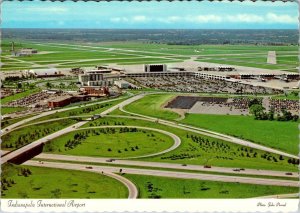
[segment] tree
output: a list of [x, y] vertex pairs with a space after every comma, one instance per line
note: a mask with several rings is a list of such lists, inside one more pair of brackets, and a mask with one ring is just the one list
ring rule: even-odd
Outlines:
[[47, 82], [46, 85], [47, 88], [50, 89], [54, 86], [49, 82]]
[[248, 109], [250, 109], [250, 113], [256, 116], [259, 114], [261, 114], [265, 109], [262, 105], [258, 104], [254, 104]]

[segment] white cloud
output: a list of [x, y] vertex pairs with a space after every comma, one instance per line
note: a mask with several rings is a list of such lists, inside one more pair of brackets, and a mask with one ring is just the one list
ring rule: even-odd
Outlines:
[[275, 23], [290, 24], [298, 23], [298, 17], [293, 17], [289, 15], [279, 15], [272, 13], [268, 13], [266, 16], [267, 21], [271, 23]]
[[67, 12], [70, 10], [67, 8], [59, 6], [61, 7], [55, 7], [51, 6], [53, 7], [29, 7], [25, 9], [26, 11], [30, 12], [34, 12], [51, 13], [57, 13], [55, 14], [59, 13], [62, 14]]
[[232, 15], [226, 16], [226, 20], [230, 22], [234, 22], [251, 23], [259, 23], [264, 22], [264, 17], [262, 16], [251, 14], [239, 14], [235, 15]]
[[220, 22], [222, 21], [222, 17], [218, 15], [199, 15], [197, 16], [188, 16], [183, 20], [189, 21], [187, 22], [202, 23], [208, 23], [210, 22], [215, 23]]
[[150, 19], [145, 16], [135, 16], [133, 17], [132, 18], [132, 22], [146, 22], [150, 20]]

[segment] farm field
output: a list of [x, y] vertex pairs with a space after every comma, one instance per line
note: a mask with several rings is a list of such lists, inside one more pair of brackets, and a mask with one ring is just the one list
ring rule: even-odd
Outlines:
[[298, 154], [298, 139], [297, 122], [292, 122], [266, 121], [256, 120], [251, 116], [241, 116], [219, 115], [190, 114], [189, 114], [187, 114], [185, 119], [181, 122], [191, 125], [235, 136], [241, 138], [245, 139], [264, 145], [274, 148], [282, 150], [294, 154]]
[[288, 163], [288, 158], [284, 156], [283, 160], [279, 160], [280, 156], [273, 154], [268, 154], [263, 151], [248, 148], [221, 140], [186, 131], [166, 126], [158, 123], [134, 119], [106, 117], [88, 123], [81, 127], [83, 128], [91, 126], [115, 125], [119, 123], [126, 125], [144, 126], [164, 130], [176, 134], [182, 141], [181, 145], [175, 150], [169, 152], [162, 155], [145, 158], [141, 158], [141, 160], [149, 161], [166, 162], [184, 164], [204, 165], [208, 164], [213, 166], [247, 168], [272, 170], [291, 171], [297, 171], [297, 166]]
[[227, 183], [211, 181], [207, 181], [188, 179], [184, 179], [163, 177], [140, 175], [125, 174], [124, 176], [134, 182], [138, 186], [139, 190], [139, 198], [207, 198], [249, 198], [269, 195], [276, 194], [298, 193], [298, 188], [294, 187], [287, 187], [269, 186], [248, 184], [234, 183]]
[[77, 122], [76, 121], [72, 119], [63, 119], [65, 120], [53, 121], [41, 124], [36, 124], [22, 127], [14, 130], [6, 134], [1, 137], [2, 141], [1, 145], [1, 149], [6, 150], [12, 150], [17, 149], [38, 139], [57, 131], [73, 124]]
[[[37, 198], [41, 199], [52, 198], [106, 198], [125, 198], [129, 195], [126, 186], [114, 179], [97, 173], [58, 169], [34, 167], [30, 166], [20, 166], [9, 164], [2, 166], [2, 172], [1, 177], [9, 181], [13, 180], [14, 183], [5, 184], [5, 190], [2, 185], [2, 198]], [[24, 171], [25, 169], [30, 171], [30, 173]]]
[[45, 152], [62, 154], [90, 156], [103, 157], [115, 157], [122, 158], [139, 156], [143, 156], [149, 154], [153, 154], [164, 150], [172, 146], [173, 140], [168, 136], [158, 132], [132, 128], [117, 128], [115, 129], [109, 128], [99, 129], [83, 130], [69, 133], [53, 140], [46, 144], [43, 150]]

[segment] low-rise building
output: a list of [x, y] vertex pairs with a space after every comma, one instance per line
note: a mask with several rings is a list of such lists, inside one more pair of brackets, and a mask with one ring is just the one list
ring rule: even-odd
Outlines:
[[109, 94], [109, 89], [106, 87], [98, 87], [87, 86], [80, 88], [80, 90], [83, 94], [94, 97], [108, 96]]
[[124, 80], [116, 80], [118, 81], [114, 81], [114, 85], [118, 86], [120, 89], [128, 89], [130, 87], [130, 83]]

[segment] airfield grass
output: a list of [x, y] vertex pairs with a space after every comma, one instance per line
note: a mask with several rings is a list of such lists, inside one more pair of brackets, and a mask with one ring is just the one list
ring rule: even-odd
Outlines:
[[297, 128], [298, 124], [297, 122], [291, 122], [267, 121], [255, 120], [253, 116], [223, 115], [192, 114], [187, 114], [184, 120], [181, 121], [181, 122], [198, 127], [207, 129], [231, 135], [270, 147], [288, 152], [297, 155], [299, 151], [298, 148], [298, 132]]
[[10, 113], [19, 112], [24, 110], [27, 108], [19, 107], [1, 107], [1, 115], [10, 114]]
[[43, 137], [50, 134], [62, 129], [75, 123], [76, 123], [76, 121], [72, 119], [63, 119], [65, 120], [53, 121], [47, 123], [30, 125], [22, 127], [14, 130], [6, 134], [1, 137], [2, 141], [1, 145], [1, 149], [6, 150], [13, 150], [19, 148]]
[[[224, 167], [239, 168], [265, 169], [268, 170], [291, 171], [298, 171], [297, 166], [288, 163], [288, 158], [283, 156], [283, 160], [278, 160], [280, 155], [273, 154], [232, 143], [199, 134], [160, 124], [156, 122], [152, 122], [138, 119], [130, 118], [103, 117], [86, 124], [81, 128], [92, 126], [116, 125], [141, 126], [150, 127], [167, 131], [176, 134], [183, 141], [177, 149], [161, 155], [146, 158], [142, 158], [139, 160], [175, 163], [184, 164], [207, 165]], [[207, 141], [202, 143], [196, 142], [192, 139], [192, 135], [202, 139], [202, 140]], [[277, 159], [277, 162], [274, 161], [273, 157]], [[256, 152], [256, 158], [254, 156]]]
[[165, 104], [171, 99], [175, 97], [175, 95], [169, 94], [154, 94], [152, 95], [148, 95], [126, 106], [125, 107], [126, 110], [130, 112], [146, 115], [169, 120], [173, 120], [178, 118], [181, 116], [180, 115], [172, 111], [167, 109], [163, 109], [163, 105]]
[[[6, 190], [2, 190], [2, 198], [37, 198], [41, 199], [54, 198], [79, 198], [83, 199], [94, 198], [127, 198], [128, 192], [126, 186], [114, 179], [97, 173], [59, 169], [47, 168], [8, 164], [2, 165], [2, 172], [1, 177], [7, 180], [13, 180], [15, 184], [10, 184], [10, 188], [6, 185]], [[21, 175], [21, 169], [29, 169], [32, 174], [26, 177]]]
[[[17, 62], [9, 53], [9, 40], [5, 40], [2, 45], [4, 54], [7, 58], [2, 57], [4, 65], [3, 70], [25, 69], [32, 68], [32, 63], [40, 67], [45, 67], [49, 64], [55, 64], [59, 67], [85, 66], [93, 66], [97, 64], [112, 63], [127, 65], [133, 64], [156, 63], [175, 63], [187, 59], [192, 56], [201, 57], [199, 56], [210, 57], [216, 57], [209, 60], [216, 60], [216, 58], [225, 57], [227, 60], [231, 58], [233, 60], [235, 56], [237, 60], [242, 60], [244, 56], [252, 58], [250, 64], [246, 58], [242, 61], [229, 61], [229, 64], [243, 65], [247, 66], [274, 69], [280, 68], [291, 69], [296, 63], [295, 59], [298, 51], [296, 46], [283, 46], [235, 45], [178, 45], [156, 44], [150, 44], [139, 42], [109, 42], [89, 44], [83, 43], [66, 44], [62, 45], [58, 44], [36, 43], [27, 41], [18, 41], [16, 44], [17, 49], [27, 47], [36, 48], [40, 52], [44, 52], [44, 54], [38, 54], [27, 57], [17, 57]], [[279, 65], [270, 65], [262, 63], [271, 49], [277, 52]], [[78, 61], [81, 60], [90, 60], [93, 59], [96, 61]], [[112, 52], [110, 48], [115, 48]], [[284, 67], [280, 66], [281, 63]], [[288, 65], [291, 67], [286, 67]]]
[[15, 95], [8, 96], [2, 99], [1, 100], [1, 104], [3, 105], [8, 103], [12, 101], [20, 99], [35, 93], [39, 92], [41, 90], [38, 88], [30, 90], [25, 90], [24, 92], [13, 94]]
[[124, 176], [133, 182], [138, 187], [139, 193], [139, 198], [207, 198], [220, 198], [224, 199], [229, 198], [249, 198], [269, 195], [280, 194], [297, 193], [299, 188], [295, 187], [273, 186], [261, 185], [248, 184], [236, 183], [229, 183], [213, 181], [209, 181], [190, 179], [186, 179], [163, 177], [140, 175], [125, 174]]
[[[66, 146], [67, 141], [73, 140], [75, 134], [88, 132], [89, 130], [82, 130], [70, 133], [67, 134], [53, 140], [46, 144], [43, 150], [45, 152], [61, 154], [78, 155], [82, 156], [105, 157], [116, 157], [121, 158], [139, 156], [156, 153], [164, 150], [172, 146], [173, 142], [172, 138], [168, 136], [158, 132], [146, 130], [139, 130], [135, 132], [122, 132], [120, 128], [116, 128], [114, 132], [110, 131], [106, 131], [109, 129], [102, 129], [104, 132], [99, 132], [101, 129], [97, 129], [91, 130], [91, 135], [87, 136], [81, 143], [71, 148]], [[96, 131], [96, 134], [93, 134], [92, 131]]]

